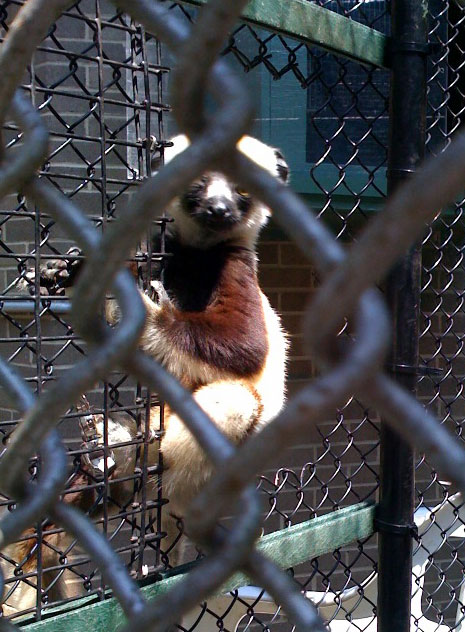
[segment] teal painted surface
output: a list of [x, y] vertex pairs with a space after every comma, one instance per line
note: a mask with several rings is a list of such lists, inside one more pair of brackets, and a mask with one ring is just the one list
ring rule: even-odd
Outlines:
[[[268, 70], [261, 64], [242, 76], [255, 105], [257, 113], [251, 133], [265, 142], [280, 149], [290, 167], [292, 189], [299, 194], [303, 194], [313, 210], [319, 212], [326, 202], [326, 198], [322, 190], [331, 191], [331, 203], [334, 208], [343, 210], [353, 208], [355, 198], [344, 185], [335, 186], [341, 178], [341, 169], [328, 160], [316, 166], [307, 160], [307, 128], [309, 124], [308, 97], [308, 90], [302, 88], [293, 72], [286, 73], [276, 82]], [[386, 192], [386, 169], [382, 167], [371, 170], [355, 164], [344, 167], [344, 181], [348, 186], [362, 201], [364, 213], [369, 213], [379, 210], [384, 203]], [[267, 50], [272, 56], [273, 64], [279, 69], [286, 66], [288, 62], [288, 54], [279, 42], [272, 39], [267, 45]], [[309, 76], [311, 72], [310, 61], [306, 50], [303, 46], [296, 53], [296, 63], [304, 76]], [[255, 43], [238, 33], [238, 46], [250, 59], [255, 56]], [[235, 59], [228, 60], [241, 71], [241, 65]], [[331, 223], [331, 212], [324, 214], [324, 221]], [[358, 221], [355, 216], [351, 221]]]
[[[243, 12], [242, 19], [255, 25], [298, 40], [307, 44], [320, 47], [334, 53], [362, 63], [382, 67], [388, 67], [386, 50], [387, 38], [384, 34], [334, 12], [304, 0], [251, 0]], [[207, 0], [179, 0], [185, 4], [197, 6], [205, 4]]]
[[[369, 502], [363, 502], [264, 536], [257, 543], [257, 548], [282, 568], [288, 568], [302, 563], [328, 552], [349, 544], [353, 541], [367, 539], [374, 531], [373, 524], [375, 505]], [[92, 603], [93, 597], [77, 600], [73, 605], [73, 610], [64, 612], [64, 606], [54, 611], [63, 613], [22, 627], [29, 632], [107, 632], [115, 629], [125, 623], [125, 618], [117, 601], [113, 598]], [[141, 588], [144, 595], [148, 600], [162, 595], [182, 581], [193, 564], [182, 566], [163, 580]], [[221, 588], [220, 593], [228, 592], [250, 583], [245, 575], [237, 573]]]
[[291, 172], [291, 181], [292, 187], [296, 192], [311, 195], [322, 195], [321, 187], [331, 192], [331, 196], [342, 203], [344, 199], [353, 204], [354, 197], [343, 187], [339, 186], [333, 189], [340, 178], [340, 172], [344, 171], [344, 176], [352, 190], [362, 192], [356, 196], [362, 199], [372, 200], [374, 209], [385, 202], [386, 190], [386, 168], [378, 168], [374, 174], [372, 182], [367, 186], [370, 181], [367, 170], [362, 167], [347, 167], [342, 170], [331, 164], [324, 163], [312, 170], [317, 183], [312, 179], [311, 172], [312, 165], [308, 164], [308, 169], [296, 169]]
[[[360, 197], [360, 211], [351, 216], [350, 223], [353, 228], [363, 225], [364, 217], [383, 208], [386, 189], [386, 175], [384, 167], [372, 171], [356, 165], [348, 165], [344, 170], [344, 181], [348, 186], [340, 185], [333, 189], [340, 178], [340, 170], [328, 160], [317, 166], [307, 161], [307, 125], [311, 124], [309, 120], [308, 91], [312, 89], [311, 84], [307, 89], [301, 85], [293, 72], [286, 72], [277, 82], [262, 63], [245, 73], [241, 73], [241, 77], [256, 108], [256, 115], [251, 133], [265, 142], [280, 149], [290, 167], [292, 189], [303, 197], [313, 211], [319, 213], [328, 201], [322, 190], [331, 191], [331, 209], [323, 214], [322, 219], [338, 234], [340, 230], [340, 223], [334, 211], [345, 213], [353, 208], [356, 198]], [[272, 56], [273, 63], [278, 70], [288, 65], [288, 53], [275, 37], [267, 43], [267, 50]], [[257, 53], [255, 40], [242, 31], [236, 37], [238, 48], [252, 60]], [[301, 46], [295, 53], [295, 62], [305, 78], [310, 76], [312, 70], [306, 48]], [[265, 230], [264, 238], [270, 235], [277, 238], [285, 238], [285, 230], [272, 226]], [[242, 65], [230, 54], [227, 62], [242, 72]], [[187, 4], [200, 5], [205, 0], [185, 0]], [[266, 31], [259, 31], [259, 37], [266, 37]], [[257, 3], [252, 1], [247, 8], [253, 8]], [[361, 195], [354, 196], [349, 193], [349, 189]], [[293, 3], [292, 2], [282, 2], [283, 7]], [[308, 2], [303, 2], [307, 6], [315, 6]], [[271, 0], [261, 0], [265, 3]]]

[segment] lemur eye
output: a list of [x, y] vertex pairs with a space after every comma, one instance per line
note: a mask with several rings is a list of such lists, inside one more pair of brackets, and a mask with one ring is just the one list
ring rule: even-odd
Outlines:
[[236, 188], [236, 193], [240, 196], [244, 198], [249, 198], [250, 196], [247, 192], [243, 190], [239, 187]]

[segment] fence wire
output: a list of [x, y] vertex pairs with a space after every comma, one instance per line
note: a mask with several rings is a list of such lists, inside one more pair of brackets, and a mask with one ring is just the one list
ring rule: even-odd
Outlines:
[[[423, 237], [423, 264], [420, 325], [420, 353], [428, 373], [419, 380], [419, 396], [424, 405], [437, 416], [443, 425], [463, 443], [463, 322], [463, 193], [459, 193], [428, 228]], [[416, 556], [421, 563], [414, 569], [414, 583], [422, 589], [422, 610], [425, 616], [448, 629], [461, 629], [464, 619], [463, 530], [464, 516], [461, 498], [456, 496], [454, 485], [436, 469], [427, 454], [417, 459], [416, 476], [417, 510], [418, 516], [437, 506], [436, 518], [425, 533], [420, 533], [415, 544]], [[432, 155], [444, 151], [463, 128], [463, 36], [464, 8], [458, 3], [447, 3], [429, 0], [429, 36], [434, 48], [429, 60], [428, 73], [427, 150]], [[420, 619], [418, 629], [426, 629], [425, 621]]]
[[[74, 259], [64, 251], [56, 252], [49, 236], [54, 221], [64, 237], [82, 248], [88, 261], [73, 296], [72, 332], [60, 316], [60, 297], [48, 304], [40, 301], [40, 288], [35, 287], [34, 308], [52, 313], [67, 345], [80, 354], [81, 344], [74, 331], [88, 343], [88, 355], [53, 381], [53, 361], [37, 364], [38, 371], [30, 379], [37, 393], [5, 363], [0, 364], [2, 384], [22, 417], [0, 461], [1, 492], [18, 501], [15, 510], [1, 518], [2, 547], [47, 515], [66, 530], [96, 562], [105, 580], [121, 603], [130, 625], [164, 629], [221, 585], [234, 570], [242, 567], [257, 585], [264, 587], [300, 629], [324, 629], [309, 601], [302, 597], [292, 581], [253, 549], [261, 520], [254, 478], [271, 466], [285, 447], [299, 442], [312, 423], [326, 421], [338, 406], [341, 412], [353, 398], [375, 409], [424, 453], [439, 473], [464, 491], [464, 453], [459, 441], [429, 413], [380, 372], [386, 350], [388, 326], [382, 301], [373, 287], [445, 204], [454, 202], [463, 185], [465, 141], [461, 136], [385, 206], [385, 211], [373, 220], [347, 253], [301, 201], [237, 153], [234, 143], [249, 128], [252, 112], [247, 93], [235, 73], [218, 58], [245, 2], [211, 2], [191, 27], [185, 9], [146, 1], [118, 3], [141, 27], [119, 12], [109, 22], [99, 13], [91, 21], [79, 3], [31, 0], [25, 3], [4, 3], [2, 10], [20, 8], [0, 51], [2, 123], [9, 109], [17, 127], [6, 125], [5, 142], [20, 135], [21, 143], [10, 142], [16, 153], [6, 150], [0, 172], [2, 195], [21, 193], [15, 215], [31, 222], [37, 247], [50, 246], [53, 258]], [[163, 232], [163, 211], [172, 196], [214, 164], [271, 207], [277, 220], [318, 270], [322, 283], [305, 315], [306, 345], [323, 373], [294, 397], [274, 422], [240, 448], [231, 446], [194, 402], [162, 368], [136, 350], [144, 315], [135, 283], [122, 266], [156, 217]], [[91, 391], [98, 380], [105, 380], [105, 417], [125, 381], [121, 369], [158, 393], [181, 416], [219, 470], [196, 500], [186, 521], [193, 537], [209, 554], [186, 579], [161, 600], [146, 604], [122, 562], [87, 518], [57, 499], [68, 477], [65, 453], [55, 428], [61, 418], [85, 417], [86, 411], [78, 408], [82, 393]], [[343, 214], [334, 212], [336, 233], [349, 237], [351, 217], [359, 212], [365, 187], [377, 188], [376, 171], [383, 165], [367, 168], [366, 153], [374, 148], [352, 143], [348, 124], [328, 129], [325, 114], [336, 106], [326, 94], [336, 87], [353, 93], [349, 62], [328, 63], [328, 53], [312, 52], [311, 74], [303, 74], [298, 59], [308, 50], [270, 34], [268, 40], [251, 27], [239, 27], [226, 48], [247, 70], [262, 64], [276, 79], [292, 72], [303, 86], [324, 85], [312, 95], [318, 106], [312, 116], [315, 131], [311, 177], [326, 199], [323, 211], [333, 211], [333, 195], [340, 186], [355, 196], [354, 205]], [[51, 25], [63, 10], [96, 32], [88, 51], [62, 52], [69, 61], [69, 76], [90, 109], [51, 134], [57, 154], [66, 146], [79, 156], [79, 126], [89, 117], [98, 128], [94, 141], [102, 146], [96, 162], [85, 160], [85, 181], [105, 192], [102, 208], [82, 210], [72, 199], [81, 189], [82, 173], [66, 174], [65, 197], [55, 185], [60, 179], [47, 159], [47, 122], [62, 120], [69, 92], [55, 80], [41, 85], [37, 71], [26, 95], [17, 87], [34, 52], [47, 34], [60, 51], [60, 31]], [[147, 97], [145, 107], [123, 92], [122, 68], [141, 75], [129, 89], [147, 90], [147, 78], [154, 75], [161, 84], [168, 69], [147, 60], [145, 32], [170, 46], [178, 64], [172, 78], [172, 98], [177, 125], [194, 139], [187, 151], [135, 190], [129, 210], [117, 214], [118, 199], [129, 186], [127, 171], [137, 180], [149, 173], [151, 115], [159, 120], [166, 109], [160, 87], [155, 104]], [[364, 89], [378, 95], [382, 107], [374, 118], [363, 110], [363, 98], [334, 113], [336, 119], [345, 120], [354, 115], [367, 126], [363, 135], [384, 148], [381, 121], [386, 112], [385, 96], [371, 69], [366, 69]], [[126, 126], [134, 125], [133, 155], [118, 150], [132, 145], [117, 129], [109, 131], [103, 109], [122, 106], [131, 110]], [[318, 172], [328, 160], [341, 174], [355, 159], [365, 171], [366, 180], [357, 191], [344, 175], [328, 186]], [[129, 36], [129, 57], [115, 63], [101, 45], [103, 27]], [[110, 331], [97, 315], [108, 290], [117, 294], [123, 317], [118, 329]], [[372, 16], [362, 3], [322, 3], [375, 26], [385, 18], [385, 8], [372, 3], [378, 13]], [[99, 64], [97, 94], [110, 91], [105, 103], [89, 91], [79, 72], [96, 56]], [[151, 546], [144, 529], [131, 522], [135, 507], [123, 507], [119, 519], [135, 530], [138, 549]], [[17, 329], [21, 349], [31, 348], [42, 361], [40, 319], [32, 340]], [[238, 497], [241, 508], [226, 538], [216, 525], [220, 517], [230, 511]], [[346, 317], [356, 335], [348, 348], [334, 341]], [[269, 59], [268, 50], [281, 46], [287, 59], [281, 68]], [[24, 278], [28, 262], [16, 252], [9, 252]], [[34, 486], [24, 480], [40, 444], [40, 463], [33, 461]], [[215, 113], [204, 114], [204, 94], [215, 97]], [[244, 38], [256, 43], [258, 53], [249, 57], [244, 52]], [[145, 393], [131, 409], [139, 416], [151, 394]], [[104, 162], [110, 149], [125, 177]], [[151, 520], [159, 533], [160, 498]], [[341, 138], [349, 149], [342, 158], [335, 151]], [[164, 252], [144, 254], [147, 261], [163, 260]], [[13, 310], [6, 312], [13, 329], [18, 323]], [[53, 116], [39, 118], [33, 105]], [[141, 424], [140, 443], [149, 440]], [[321, 149], [329, 139], [333, 153]], [[154, 567], [160, 564], [159, 551], [154, 553]], [[122, 552], [136, 556], [134, 545]], [[93, 583], [84, 569], [81, 579]], [[39, 256], [31, 257], [38, 272]], [[103, 528], [109, 534], [108, 515]], [[123, 96], [115, 98], [110, 86]]]

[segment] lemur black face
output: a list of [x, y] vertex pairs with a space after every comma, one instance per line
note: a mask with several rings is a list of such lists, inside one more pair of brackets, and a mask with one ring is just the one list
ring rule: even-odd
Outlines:
[[230, 229], [243, 220], [252, 207], [252, 200], [248, 194], [233, 185], [222, 174], [212, 173], [206, 175], [191, 185], [189, 189], [181, 198], [182, 208], [197, 222], [204, 227], [216, 231], [222, 231]]

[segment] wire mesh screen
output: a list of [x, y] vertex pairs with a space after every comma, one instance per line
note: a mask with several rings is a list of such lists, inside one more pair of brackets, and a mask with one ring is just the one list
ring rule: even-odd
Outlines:
[[[259, 108], [254, 128], [256, 134], [280, 148], [291, 165], [291, 182], [343, 242], [351, 242], [372, 213], [381, 207], [386, 191], [389, 72], [360, 65], [332, 54], [248, 25], [241, 25], [233, 33], [225, 52], [228, 58], [245, 71]], [[355, 398], [351, 398], [344, 407], [308, 433], [285, 460], [260, 478], [259, 484], [269, 508], [264, 525], [267, 533], [367, 499], [377, 499], [379, 458], [379, 418]], [[288, 389], [290, 396], [317, 374], [304, 347], [300, 326], [306, 303], [319, 285], [318, 275], [281, 232], [272, 229], [262, 237], [259, 252], [261, 285], [282, 316], [291, 344], [288, 372]], [[368, 539], [312, 560], [291, 570], [293, 575], [317, 603], [334, 602], [331, 592], [344, 595], [340, 603], [325, 613], [328, 619], [352, 620], [363, 628], [369, 624], [376, 624], [376, 586], [373, 579], [377, 566], [377, 539], [375, 535]], [[318, 4], [387, 33], [390, 22], [386, 2], [331, 1]], [[250, 621], [262, 627], [275, 626], [280, 620], [279, 609], [273, 615], [263, 616], [263, 605], [259, 602], [249, 611]]]
[[[423, 363], [431, 371], [419, 381], [420, 395], [425, 405], [432, 410], [453, 433], [463, 440], [463, 321], [463, 198], [459, 197], [428, 229], [423, 239], [423, 276], [422, 280], [420, 349]], [[461, 629], [464, 614], [463, 511], [461, 496], [456, 497], [454, 485], [439, 476], [425, 456], [417, 460], [416, 480], [417, 490], [417, 516], [436, 507], [436, 512], [418, 538], [416, 548], [419, 564], [414, 570], [415, 582], [419, 588], [424, 584], [423, 611], [427, 617], [443, 625], [445, 629]], [[463, 125], [463, 25], [465, 14], [459, 3], [448, 3], [429, 0], [429, 24], [430, 40], [435, 46], [429, 62], [428, 92], [427, 147], [430, 153], [436, 154], [444, 150]], [[418, 629], [428, 629], [421, 618], [418, 623]]]
[[[168, 69], [161, 65], [160, 46], [128, 18], [107, 4], [86, 1], [77, 3], [57, 21], [36, 53], [23, 84], [50, 131], [50, 154], [41, 174], [56, 187], [81, 205], [96, 228], [103, 230], [130, 206], [133, 188], [150, 174], [150, 159], [163, 135], [163, 113], [170, 109], [163, 101], [163, 86]], [[143, 490], [147, 480], [147, 466], [143, 463], [142, 446], [155, 438], [146, 433], [146, 417], [149, 403], [156, 404], [150, 393], [122, 374], [114, 373], [108, 382], [96, 384], [79, 409], [70, 409], [59, 428], [68, 446], [70, 501], [74, 494], [85, 494], [88, 512], [93, 515], [135, 576], [140, 577], [166, 565], [158, 545], [161, 499], [148, 501]], [[1, 218], [2, 300], [1, 305], [2, 355], [22, 372], [38, 394], [86, 353], [86, 347], [69, 325], [69, 297], [64, 290], [69, 274], [82, 257], [76, 246], [48, 215], [27, 204], [24, 198], [11, 197], [2, 205]], [[14, 616], [20, 612], [41, 616], [42, 610], [77, 595], [102, 595], [105, 586], [93, 563], [79, 552], [73, 539], [47, 536], [57, 528], [46, 522], [24, 535], [20, 558], [2, 554], [7, 590], [6, 604], [10, 604]], [[125, 477], [123, 484], [132, 490], [124, 499], [111, 492], [118, 476], [109, 485], [109, 468], [103, 468], [99, 478], [80, 467], [92, 447], [93, 431], [86, 439], [79, 427], [93, 413], [106, 437], [109, 416], [116, 411], [128, 413], [136, 425], [135, 436], [129, 440], [138, 445], [136, 470]], [[153, 252], [150, 239], [134, 258], [146, 277], [163, 261], [163, 252]], [[15, 425], [17, 417], [3, 401], [1, 429], [4, 445]], [[2, 2], [1, 23], [5, 32], [23, 2]], [[9, 148], [21, 142], [21, 136], [13, 125], [6, 126], [5, 139]], [[164, 235], [165, 220], [155, 222], [154, 231]], [[2, 499], [3, 511], [10, 507], [8, 499]], [[66, 580], [66, 595], [59, 587]]]

